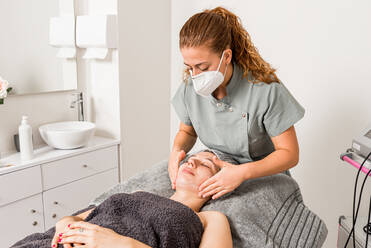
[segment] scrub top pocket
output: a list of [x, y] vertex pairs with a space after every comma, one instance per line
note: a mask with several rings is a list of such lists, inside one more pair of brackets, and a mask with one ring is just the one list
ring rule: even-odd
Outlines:
[[203, 144], [210, 148], [219, 150], [231, 154], [239, 156], [243, 155], [246, 158], [250, 158], [248, 144], [249, 114], [236, 109], [232, 106], [224, 104], [224, 108], [216, 109], [214, 114], [199, 116], [194, 122], [194, 126], [199, 138]]

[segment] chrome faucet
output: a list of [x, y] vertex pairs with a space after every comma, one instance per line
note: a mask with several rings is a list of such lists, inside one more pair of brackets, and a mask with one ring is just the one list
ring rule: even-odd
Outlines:
[[75, 105], [77, 105], [78, 113], [78, 121], [84, 121], [83, 101], [83, 93], [81, 92], [78, 92], [71, 94], [76, 97], [76, 100], [72, 101], [70, 107], [71, 108], [75, 108]]

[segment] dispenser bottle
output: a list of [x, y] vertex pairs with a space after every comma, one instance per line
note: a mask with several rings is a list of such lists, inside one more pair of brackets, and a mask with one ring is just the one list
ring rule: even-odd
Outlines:
[[28, 123], [28, 117], [26, 116], [22, 116], [22, 121], [20, 126], [19, 127], [19, 140], [20, 146], [21, 160], [24, 161], [31, 160], [34, 156], [33, 146], [32, 139], [32, 128]]

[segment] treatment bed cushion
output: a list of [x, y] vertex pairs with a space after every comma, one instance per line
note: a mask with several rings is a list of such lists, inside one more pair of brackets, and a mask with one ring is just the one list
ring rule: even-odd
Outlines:
[[[211, 200], [204, 205], [201, 211], [211, 210], [223, 212], [227, 217], [230, 223], [233, 240], [233, 244], [235, 248], [244, 247], [273, 247], [321, 247], [326, 238], [328, 232], [325, 223], [315, 214], [306, 207], [303, 201], [299, 187], [295, 180], [289, 175], [285, 173], [281, 173], [275, 175], [248, 180], [243, 183], [234, 191], [215, 200]], [[90, 205], [98, 205], [114, 193], [131, 193], [137, 191], [145, 191], [157, 194], [166, 197], [170, 197], [174, 192], [171, 188], [171, 183], [167, 171], [168, 159], [161, 161], [145, 171], [115, 186], [92, 201]]]

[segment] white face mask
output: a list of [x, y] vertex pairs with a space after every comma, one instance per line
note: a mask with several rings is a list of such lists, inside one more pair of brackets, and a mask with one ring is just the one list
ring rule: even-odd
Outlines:
[[219, 85], [223, 83], [225, 74], [226, 74], [228, 65], [225, 70], [224, 75], [219, 71], [222, 60], [224, 55], [224, 50], [223, 53], [216, 71], [206, 71], [199, 74], [195, 76], [192, 76], [192, 72], [190, 69], [190, 74], [192, 79], [194, 88], [197, 94], [198, 94], [205, 97], [209, 96]]

